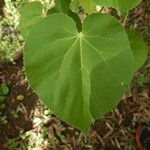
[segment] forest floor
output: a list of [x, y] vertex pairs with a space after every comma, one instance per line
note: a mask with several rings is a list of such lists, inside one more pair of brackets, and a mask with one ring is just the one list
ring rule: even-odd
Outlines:
[[[136, 150], [137, 148], [135, 140], [135, 131], [138, 126], [143, 123], [147, 123], [150, 124], [150, 55], [144, 65], [135, 75], [131, 84], [130, 88], [126, 93], [116, 108], [107, 114], [101, 119], [96, 121], [91, 127], [87, 137], [83, 135], [80, 131], [68, 125], [54, 116], [50, 110], [41, 102], [36, 94], [31, 89], [27, 82], [23, 67], [22, 55], [19, 55], [15, 64], [6, 61], [0, 62], [0, 89], [4, 91], [4, 100], [0, 99], [0, 150], [27, 150], [25, 149], [34, 150], [103, 150]], [[129, 13], [126, 23], [126, 27], [136, 27], [142, 34], [149, 45], [150, 45], [150, 3], [146, 2], [142, 2], [140, 5]]]

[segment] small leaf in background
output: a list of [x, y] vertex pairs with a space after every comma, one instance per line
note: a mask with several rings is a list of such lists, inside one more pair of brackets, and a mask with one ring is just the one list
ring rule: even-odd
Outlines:
[[133, 30], [127, 30], [127, 32], [131, 48], [133, 53], [135, 64], [135, 71], [136, 71], [140, 68], [141, 68], [143, 64], [144, 64], [148, 55], [148, 47], [146, 43], [145, 43], [143, 38], [137, 31]]
[[86, 18], [83, 22], [82, 32], [78, 32], [75, 22], [67, 15], [61, 13], [55, 13], [43, 19], [43, 21], [35, 25], [28, 37], [26, 41], [24, 55], [25, 68], [27, 76], [31, 86], [45, 103], [59, 118], [80, 129], [86, 134], [91, 123], [102, 116], [116, 106], [127, 88], [132, 78], [133, 72], [134, 61], [132, 53], [126, 33], [123, 28], [112, 16], [104, 14], [94, 14]]
[[22, 95], [18, 95], [17, 98], [18, 101], [20, 101], [24, 100], [24, 96]]
[[71, 0], [55, 0], [55, 9], [59, 12], [67, 14], [70, 8], [70, 6]]
[[79, 0], [80, 3], [83, 8], [87, 14], [92, 14], [96, 9], [96, 4], [91, 0]]
[[18, 118], [19, 118], [18, 112], [14, 109], [12, 109], [11, 112], [10, 112], [13, 117], [17, 119]]
[[70, 4], [70, 9], [75, 13], [79, 13], [79, 6], [80, 4], [78, 0], [73, 0]]
[[8, 123], [8, 120], [4, 119], [2, 120], [1, 118], [1, 122], [4, 126], [5, 125]]
[[2, 83], [0, 87], [0, 95], [3, 96], [7, 95], [9, 91], [9, 89], [6, 83]]
[[114, 8], [120, 12], [123, 13], [127, 12], [139, 4], [142, 0], [94, 0], [92, 1], [99, 5], [105, 7], [110, 7]]
[[137, 83], [141, 86], [142, 86], [147, 83], [150, 83], [150, 77], [142, 75], [141, 74], [138, 78]]
[[4, 101], [6, 97], [5, 96], [1, 96], [0, 94], [0, 102], [3, 102]]
[[2, 110], [6, 108], [6, 104], [1, 104], [0, 107], [1, 111]]
[[26, 3], [22, 6], [21, 13], [20, 25], [21, 31], [22, 36], [26, 39], [26, 38], [28, 35], [31, 29], [36, 23], [40, 22], [43, 18], [42, 10], [43, 8], [41, 3], [37, 2], [33, 2], [29, 3]]

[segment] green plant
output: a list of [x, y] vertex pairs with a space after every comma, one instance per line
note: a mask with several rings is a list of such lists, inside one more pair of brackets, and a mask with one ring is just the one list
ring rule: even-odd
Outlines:
[[10, 112], [13, 117], [17, 119], [18, 118], [19, 118], [18, 110], [12, 109], [11, 112]]
[[5, 104], [1, 104], [0, 107], [1, 111], [2, 110], [6, 108], [6, 105]]
[[6, 17], [1, 17], [0, 15], [0, 61], [4, 60], [7, 61], [9, 60], [13, 62], [12, 56], [19, 50], [22, 48], [23, 39], [19, 32], [19, 19], [20, 17], [18, 9], [20, 5], [22, 0], [13, 1], [9, 0], [4, 0], [5, 2], [4, 8], [3, 8], [5, 16]]
[[3, 109], [7, 108], [6, 107], [5, 101], [6, 97], [9, 92], [9, 89], [6, 83], [2, 83], [0, 86], [0, 117], [2, 114]]
[[[109, 1], [103, 0], [81, 0], [67, 1], [55, 0], [55, 7], [48, 11], [46, 16], [42, 12], [43, 9], [41, 4], [36, 2], [24, 4], [21, 13], [21, 32], [25, 39], [25, 45], [24, 60], [26, 73], [29, 81], [32, 87], [37, 93], [39, 96], [56, 115], [70, 124], [80, 129], [85, 133], [86, 133], [91, 123], [95, 120], [103, 116], [105, 113], [114, 108], [128, 87], [132, 79], [134, 72], [142, 66], [147, 56], [147, 46], [136, 31], [128, 31], [128, 36], [123, 26], [112, 16], [103, 13], [97, 12], [96, 7], [98, 3], [103, 7], [110, 6], [117, 9], [121, 13], [127, 12], [138, 4], [140, 0], [125, 1], [113, 0]], [[81, 6], [85, 10], [81, 13], [72, 12]], [[134, 42], [140, 37], [140, 53], [139, 51], [137, 42]]]
[[19, 141], [18, 140], [14, 138], [15, 139], [10, 139], [8, 142], [8, 144], [9, 150], [16, 150], [19, 144]]
[[18, 95], [17, 98], [18, 101], [23, 101], [24, 99], [24, 95]]
[[4, 116], [0, 118], [0, 123], [4, 125], [8, 123], [7, 116]]
[[6, 83], [2, 83], [0, 87], [0, 96], [6, 96], [8, 94], [9, 90], [9, 89]]
[[150, 83], [150, 77], [149, 77], [142, 75], [140, 76], [139, 77], [137, 81], [140, 86], [142, 86], [147, 83]]
[[9, 89], [6, 83], [2, 83], [0, 87], [0, 103], [4, 102], [5, 99], [9, 91]]

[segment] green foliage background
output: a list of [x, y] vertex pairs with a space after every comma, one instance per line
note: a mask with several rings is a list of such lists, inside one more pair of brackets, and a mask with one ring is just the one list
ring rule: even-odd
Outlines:
[[[4, 9], [3, 7], [4, 12], [4, 16], [0, 16], [0, 61], [4, 60], [13, 61], [12, 56], [21, 49], [22, 49], [24, 44], [24, 40], [21, 34], [20, 33], [20, 10], [22, 6], [23, 3], [30, 1], [31, 0], [14, 0], [16, 1], [10, 0], [4, 0], [5, 4]], [[52, 0], [36, 0], [39, 1], [42, 3], [44, 10], [46, 10], [50, 8], [51, 6]]]

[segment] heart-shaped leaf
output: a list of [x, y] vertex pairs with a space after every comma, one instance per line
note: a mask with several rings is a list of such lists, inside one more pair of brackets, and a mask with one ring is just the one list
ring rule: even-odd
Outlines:
[[86, 133], [91, 123], [96, 119], [101, 117], [115, 106], [118, 102], [131, 81], [134, 63], [132, 54], [126, 33], [122, 26], [111, 16], [104, 14], [94, 14], [86, 18], [83, 23], [82, 32], [78, 32], [74, 21], [66, 15], [62, 14], [52, 14], [39, 23], [34, 26], [29, 35], [25, 45], [24, 59], [26, 72], [31, 85], [40, 97], [59, 118], [80, 129], [85, 133]]
[[148, 47], [144, 41], [143, 37], [136, 31], [134, 30], [127, 30], [127, 35], [128, 33], [129, 40], [131, 47], [134, 57], [135, 65], [135, 71], [137, 71], [144, 63], [145, 62], [148, 55]]
[[122, 13], [127, 12], [136, 6], [142, 1], [140, 0], [93, 0], [94, 2], [102, 6], [107, 7], [111, 7], [116, 9], [120, 12]]

